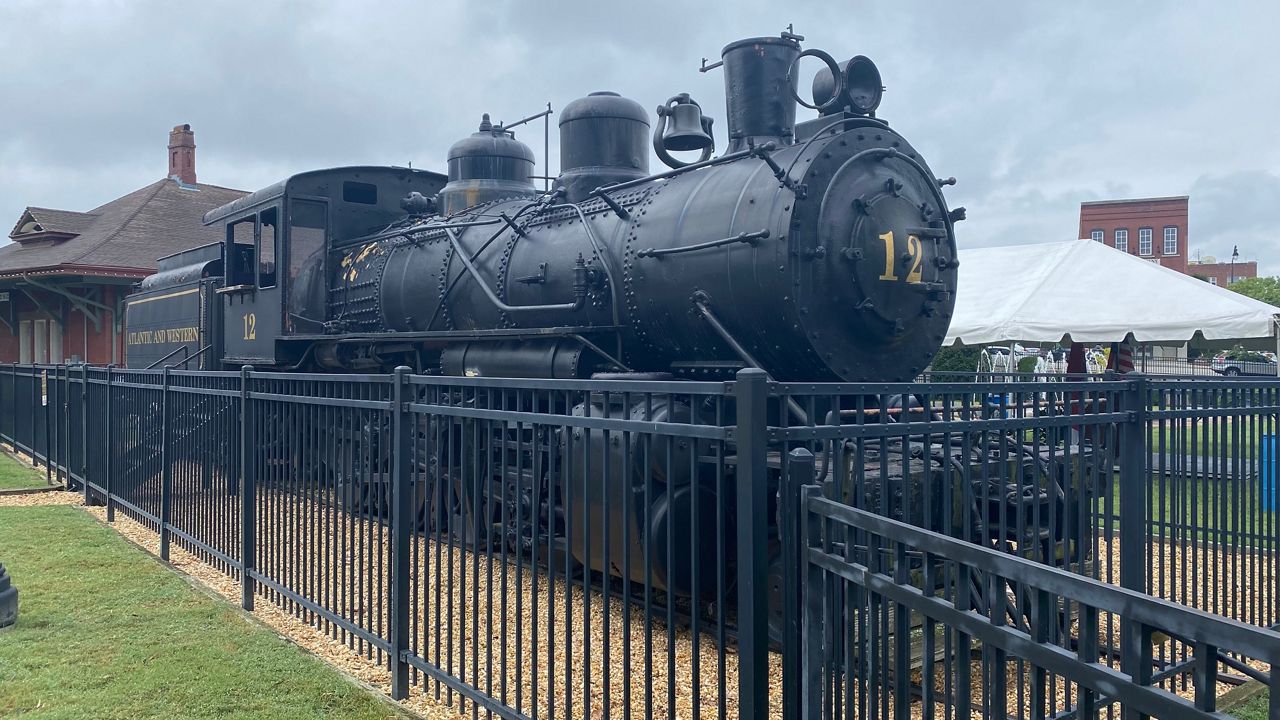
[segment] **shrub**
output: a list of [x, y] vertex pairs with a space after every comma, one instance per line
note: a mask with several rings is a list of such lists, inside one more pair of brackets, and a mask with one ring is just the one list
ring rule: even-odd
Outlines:
[[1261, 353], [1244, 349], [1237, 346], [1226, 353], [1226, 358], [1232, 360], [1244, 362], [1267, 362], [1267, 357]]
[[936, 373], [954, 372], [959, 373], [971, 373], [976, 372], [982, 347], [951, 346], [941, 348], [935, 356], [931, 364], [931, 369]]

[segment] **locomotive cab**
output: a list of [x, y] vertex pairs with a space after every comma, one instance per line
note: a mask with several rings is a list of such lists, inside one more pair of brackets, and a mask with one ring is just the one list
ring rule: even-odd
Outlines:
[[432, 197], [444, 186], [446, 178], [440, 174], [405, 168], [379, 167], [354, 167], [319, 170], [296, 175], [205, 214], [204, 225], [223, 225], [226, 231], [221, 253], [226, 260], [224, 283], [216, 292], [220, 309], [224, 364], [235, 366], [246, 364], [275, 367], [297, 367], [311, 344], [300, 337], [321, 335], [326, 332], [329, 277], [335, 271], [328, 259], [337, 238], [358, 237], [381, 229], [404, 215], [400, 201], [414, 191]]

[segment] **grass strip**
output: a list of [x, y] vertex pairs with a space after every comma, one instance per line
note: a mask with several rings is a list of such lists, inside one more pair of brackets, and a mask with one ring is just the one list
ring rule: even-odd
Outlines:
[[394, 708], [295, 646], [241, 616], [235, 607], [198, 592], [181, 578], [74, 506], [0, 508], [0, 555], [21, 595], [18, 625], [0, 632], [0, 717], [45, 718], [374, 718], [403, 717]]
[[0, 490], [48, 487], [43, 469], [38, 471], [25, 464], [0, 456], [0, 485]]

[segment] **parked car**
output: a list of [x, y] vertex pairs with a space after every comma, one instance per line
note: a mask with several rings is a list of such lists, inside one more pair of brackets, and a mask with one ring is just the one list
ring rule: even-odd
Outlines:
[[1214, 358], [1211, 364], [1211, 369], [1216, 373], [1226, 376], [1277, 376], [1278, 365], [1275, 359], [1262, 353], [1244, 353], [1233, 355], [1221, 355]]

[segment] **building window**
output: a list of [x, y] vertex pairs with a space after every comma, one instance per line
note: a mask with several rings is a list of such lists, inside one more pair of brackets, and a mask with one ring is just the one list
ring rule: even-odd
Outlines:
[[33, 359], [36, 364], [44, 364], [49, 362], [48, 349], [48, 321], [44, 319], [37, 319], [34, 323], [34, 357]]
[[1096, 229], [1091, 231], [1091, 240], [1098, 242], [1104, 242], [1104, 231], [1100, 229]]
[[1139, 228], [1139, 254], [1145, 256], [1151, 255], [1153, 250], [1152, 235], [1152, 228]]
[[1114, 231], [1115, 243], [1115, 248], [1123, 252], [1128, 252], [1128, 233], [1127, 229], [1118, 229]]
[[63, 337], [61, 325], [55, 322], [50, 322], [48, 334], [49, 334], [49, 362], [57, 364], [64, 362], [63, 351]]
[[1210, 276], [1208, 279], [1211, 285], [1217, 286], [1219, 284], [1218, 282], [1218, 278], [1215, 276]]
[[1178, 252], [1178, 227], [1165, 227], [1163, 230], [1163, 255], [1176, 255]]
[[23, 364], [30, 364], [33, 360], [33, 324], [31, 320], [21, 320], [19, 323], [19, 362]]

